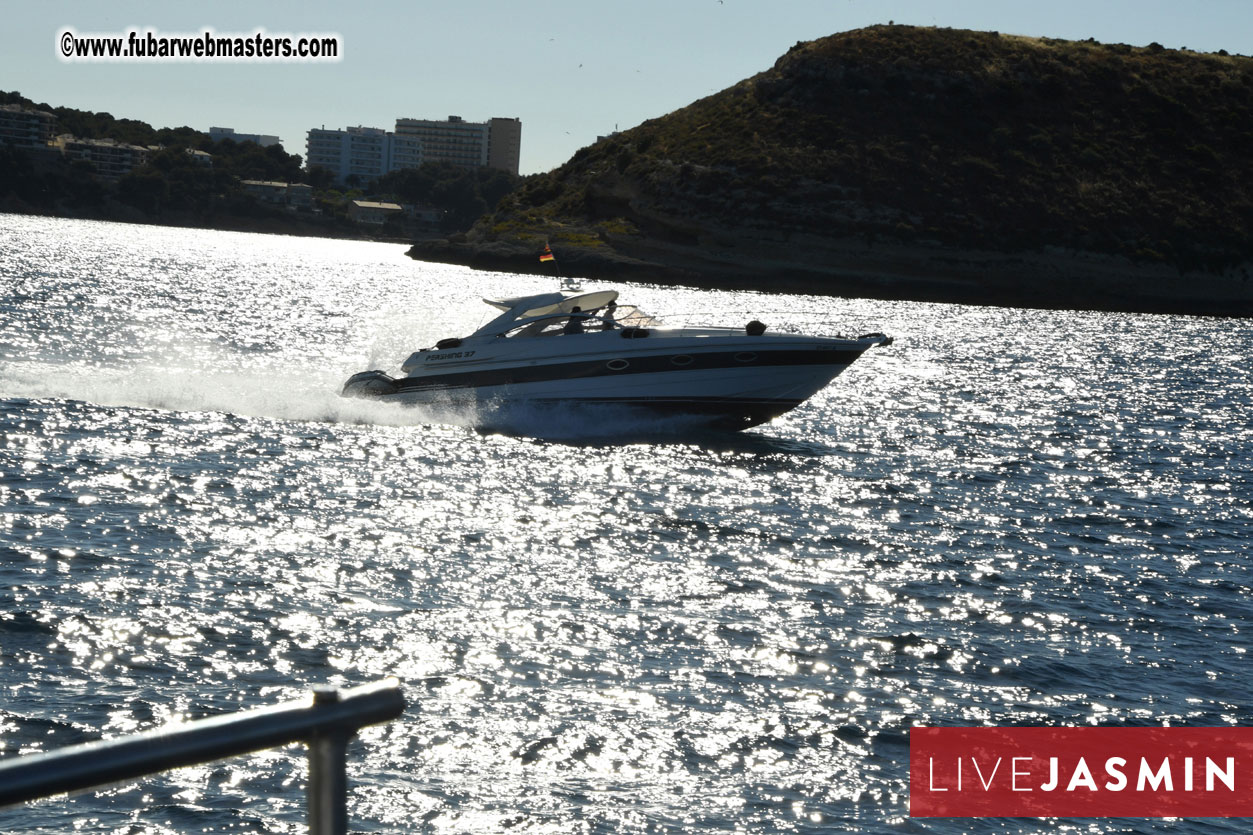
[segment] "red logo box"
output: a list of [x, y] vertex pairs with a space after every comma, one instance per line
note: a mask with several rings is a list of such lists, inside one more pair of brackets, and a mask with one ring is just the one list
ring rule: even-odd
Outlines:
[[955, 728], [914, 727], [910, 731], [910, 816], [918, 817], [1253, 817], [1253, 728], [1117, 728], [1000, 727]]

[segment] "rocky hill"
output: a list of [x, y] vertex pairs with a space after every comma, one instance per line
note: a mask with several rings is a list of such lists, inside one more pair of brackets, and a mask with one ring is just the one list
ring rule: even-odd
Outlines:
[[464, 236], [414, 246], [413, 256], [513, 271], [541, 272], [537, 254], [548, 241], [567, 274], [850, 295], [1021, 305], [1253, 315], [1253, 60], [1247, 57], [966, 31], [878, 25], [797, 45], [770, 69], [694, 104], [582, 149], [560, 169], [529, 179]]

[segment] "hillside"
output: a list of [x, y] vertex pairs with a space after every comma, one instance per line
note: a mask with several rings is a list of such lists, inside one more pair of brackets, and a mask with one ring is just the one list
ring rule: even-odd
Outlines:
[[528, 180], [462, 238], [416, 246], [413, 256], [516, 271], [541, 272], [536, 254], [548, 240], [567, 273], [851, 295], [1030, 305], [1253, 315], [1253, 58], [1226, 55], [927, 28], [877, 26], [798, 44], [766, 71], [715, 95], [583, 149], [560, 169]]

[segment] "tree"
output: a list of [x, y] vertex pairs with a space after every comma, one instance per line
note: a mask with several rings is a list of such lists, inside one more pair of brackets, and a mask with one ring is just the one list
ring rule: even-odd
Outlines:
[[334, 174], [328, 168], [319, 165], [315, 165], [308, 168], [304, 175], [305, 181], [316, 190], [324, 190], [328, 189], [334, 185]]
[[150, 166], [144, 166], [129, 173], [120, 180], [117, 187], [119, 199], [141, 210], [154, 215], [159, 214], [168, 194], [168, 187], [165, 179], [159, 171]]
[[464, 168], [448, 163], [435, 163], [431, 162], [414, 169], [404, 169], [392, 172], [374, 181], [369, 189], [372, 193], [389, 196], [399, 201], [433, 206], [444, 211], [443, 227], [446, 232], [465, 231], [481, 216], [491, 209], [506, 195], [513, 191], [521, 181], [518, 177], [507, 172], [488, 168]]

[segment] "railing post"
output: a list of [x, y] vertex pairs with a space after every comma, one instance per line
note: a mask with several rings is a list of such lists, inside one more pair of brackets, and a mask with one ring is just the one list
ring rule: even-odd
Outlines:
[[[347, 745], [352, 734], [336, 729], [316, 732], [308, 741], [309, 784], [307, 789], [308, 819], [310, 835], [347, 835]], [[332, 688], [318, 687], [313, 689], [313, 703], [315, 707], [339, 703], [340, 693]]]

